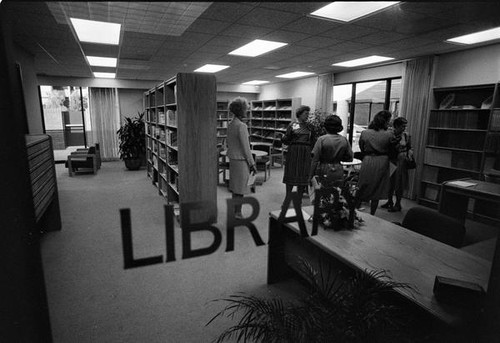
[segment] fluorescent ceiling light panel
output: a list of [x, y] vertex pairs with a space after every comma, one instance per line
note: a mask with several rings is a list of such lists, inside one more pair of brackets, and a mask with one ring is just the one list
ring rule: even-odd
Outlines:
[[284, 78], [296, 78], [300, 77], [315, 74], [311, 72], [306, 72], [299, 71], [295, 72], [279, 75], [275, 77]]
[[193, 71], [195, 72], [199, 72], [214, 73], [220, 71], [229, 67], [230, 66], [220, 65], [211, 64], [207, 64]]
[[356, 19], [363, 17], [398, 3], [399, 2], [385, 2], [381, 1], [355, 2], [351, 1], [349, 2], [337, 1], [329, 4], [309, 14], [312, 16], [345, 22], [349, 22]]
[[97, 72], [94, 72], [94, 77], [99, 78], [115, 78], [116, 74], [116, 73]]
[[251, 81], [249, 81], [241, 84], [245, 85], [259, 85], [269, 83], [269, 81], [257, 80], [253, 80]]
[[118, 45], [120, 36], [121, 24], [80, 19], [74, 18], [70, 18], [78, 38], [82, 42], [94, 43], [103, 44]]
[[332, 64], [334, 66], [348, 67], [352, 67], [370, 64], [380, 62], [391, 60], [395, 59], [391, 57], [386, 57], [373, 55], [373, 56], [366, 57], [348, 61]]
[[274, 50], [284, 46], [289, 43], [276, 42], [272, 41], [262, 40], [257, 39], [237, 49], [230, 52], [229, 55], [235, 55], [242, 56], [255, 57]]
[[500, 39], [500, 27], [495, 28], [470, 34], [465, 35], [445, 40], [448, 42], [458, 43], [465, 44], [473, 44], [491, 40]]
[[116, 67], [117, 63], [117, 58], [104, 57], [90, 56], [86, 56], [86, 57], [88, 61], [91, 66], [110, 67]]

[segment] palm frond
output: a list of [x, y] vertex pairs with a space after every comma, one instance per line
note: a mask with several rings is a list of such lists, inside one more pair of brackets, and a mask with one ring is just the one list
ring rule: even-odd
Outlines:
[[237, 324], [227, 329], [214, 341], [220, 343], [230, 339], [239, 342], [290, 342], [296, 343], [307, 342], [395, 342], [402, 337], [398, 334], [402, 323], [398, 319], [398, 307], [387, 301], [388, 297], [395, 288], [413, 288], [407, 284], [393, 281], [387, 271], [383, 270], [359, 272], [347, 280], [329, 265], [319, 260], [317, 269], [305, 259], [299, 258], [298, 265], [302, 275], [309, 285], [309, 295], [297, 303], [285, 302], [279, 298], [266, 299], [240, 293], [221, 299], [211, 301], [228, 303], [206, 325], [211, 324], [216, 318], [225, 317], [232, 319], [239, 318]]

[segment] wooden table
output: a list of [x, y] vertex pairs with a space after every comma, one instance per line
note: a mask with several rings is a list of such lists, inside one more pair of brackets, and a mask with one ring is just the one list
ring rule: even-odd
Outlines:
[[349, 162], [341, 162], [341, 164], [348, 173], [347, 177], [348, 176], [349, 176], [361, 166], [362, 161], [358, 159], [353, 159], [353, 161]]
[[[272, 211], [270, 215], [269, 227], [270, 231], [268, 262], [268, 283], [274, 283], [284, 278], [292, 265], [291, 256], [295, 257], [300, 251], [290, 247], [297, 246], [297, 242], [305, 248], [325, 252], [329, 258], [355, 270], [385, 270], [389, 272], [394, 281], [411, 284], [416, 291], [405, 289], [395, 289], [403, 296], [443, 322], [455, 326], [471, 319], [471, 312], [457, 306], [438, 302], [433, 294], [433, 287], [436, 275], [477, 283], [486, 290], [488, 284], [491, 262], [419, 234], [377, 217], [364, 213], [358, 213], [365, 222], [360, 229], [349, 231], [338, 231], [319, 229], [319, 235], [305, 238], [300, 237], [299, 228], [296, 222], [283, 224], [278, 221], [280, 211]], [[313, 206], [303, 207], [303, 217], [307, 219], [313, 212]], [[291, 208], [287, 213], [287, 217], [295, 215], [295, 211]], [[312, 224], [306, 221], [306, 226], [310, 235]]]
[[[267, 152], [259, 150], [250, 150], [252, 154], [256, 156], [256, 157], [260, 157], [267, 156], [268, 154]], [[227, 156], [227, 150], [224, 150], [219, 153], [223, 156]]]
[[[500, 208], [500, 184], [491, 183], [472, 179], [461, 179], [443, 182], [441, 185], [440, 199], [439, 204], [439, 212], [462, 221], [460, 222], [465, 222], [468, 206], [469, 198], [472, 198], [476, 200], [490, 202], [497, 205], [497, 209]], [[475, 184], [467, 187], [460, 186], [460, 182], [472, 183]], [[491, 218], [492, 220], [500, 222], [500, 217]]]

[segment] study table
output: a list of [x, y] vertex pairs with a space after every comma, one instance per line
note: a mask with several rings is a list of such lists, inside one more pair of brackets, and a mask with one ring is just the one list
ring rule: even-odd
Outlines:
[[[394, 281], [409, 284], [415, 290], [396, 288], [395, 291], [441, 321], [454, 327], [473, 319], [475, 314], [468, 310], [453, 304], [438, 302], [433, 293], [435, 277], [440, 276], [476, 283], [487, 289], [491, 263], [484, 259], [414, 232], [382, 219], [365, 213], [358, 212], [364, 223], [358, 229], [337, 231], [324, 230], [320, 225], [318, 235], [302, 238], [300, 234], [298, 223], [294, 222], [284, 224], [278, 221], [280, 211], [270, 212], [269, 225], [268, 284], [282, 280], [293, 265], [293, 259], [302, 252], [294, 248], [299, 244], [313, 250], [326, 253], [328, 257], [354, 270], [366, 271], [379, 270], [387, 270]], [[313, 212], [313, 206], [302, 207], [303, 217], [307, 219]], [[288, 209], [286, 217], [295, 216], [295, 209]], [[313, 225], [306, 220], [305, 224], [309, 235]]]
[[[441, 185], [441, 192], [438, 210], [442, 213], [459, 220], [464, 223], [466, 218], [469, 198], [484, 201], [495, 203], [499, 209], [500, 207], [500, 184], [492, 183], [470, 179], [461, 179], [443, 182]], [[499, 221], [498, 217], [493, 219]]]
[[[259, 150], [250, 150], [252, 154], [256, 156], [256, 157], [260, 157], [267, 156], [268, 154], [267, 152]], [[227, 155], [227, 150], [222, 150], [220, 153], [220, 155], [226, 157]]]

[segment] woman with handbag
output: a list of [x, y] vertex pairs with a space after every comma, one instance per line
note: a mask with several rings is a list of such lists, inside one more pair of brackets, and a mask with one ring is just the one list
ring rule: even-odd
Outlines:
[[323, 187], [334, 187], [338, 181], [343, 181], [344, 175], [343, 167], [340, 162], [349, 162], [353, 160], [353, 153], [347, 138], [338, 134], [343, 130], [342, 121], [337, 115], [330, 115], [325, 119], [324, 126], [327, 134], [319, 137], [314, 146], [312, 152], [312, 161], [309, 175], [311, 180], [315, 175]]
[[361, 168], [359, 172], [358, 189], [358, 206], [363, 201], [370, 201], [370, 214], [374, 215], [378, 207], [379, 200], [386, 199], [389, 188], [390, 180], [390, 166], [389, 157], [394, 149], [393, 148], [396, 144], [393, 140], [394, 136], [392, 132], [388, 131], [388, 125], [392, 113], [386, 110], [382, 110], [376, 114], [370, 123], [367, 129], [361, 132], [359, 143], [360, 150], [363, 154], [363, 158]]
[[[394, 138], [398, 143], [396, 147], [398, 153], [391, 162], [395, 166], [395, 170], [392, 173], [390, 179], [390, 185], [388, 195], [388, 201], [380, 207], [388, 209], [389, 212], [398, 212], [402, 210], [401, 201], [402, 195], [408, 184], [408, 169], [413, 169], [415, 165], [411, 165], [413, 160], [413, 152], [411, 148], [411, 137], [405, 132], [407, 125], [407, 120], [401, 116], [393, 120], [393, 130]], [[393, 197], [394, 193], [396, 197], [396, 202], [393, 204]]]

